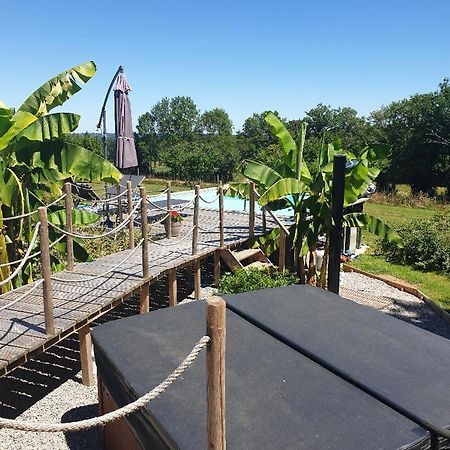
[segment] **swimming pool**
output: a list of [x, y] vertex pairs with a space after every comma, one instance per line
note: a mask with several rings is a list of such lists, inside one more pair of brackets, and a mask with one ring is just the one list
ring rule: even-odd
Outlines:
[[[219, 201], [217, 193], [217, 188], [209, 188], [205, 189], [202, 189], [200, 195], [200, 209], [208, 209], [219, 210]], [[224, 196], [224, 210], [232, 212], [248, 212], [249, 206], [249, 201], [237, 198], [226, 196]], [[176, 200], [189, 201], [194, 199], [195, 194], [193, 190], [189, 191], [185, 191], [172, 193], [172, 204], [176, 205]], [[276, 215], [280, 217], [288, 218], [293, 216], [293, 208], [287, 208], [275, 212]], [[166, 194], [158, 194], [160, 195], [151, 196], [152, 201], [165, 200], [166, 198]], [[255, 211], [257, 214], [261, 213], [261, 208], [257, 202], [255, 205]]]

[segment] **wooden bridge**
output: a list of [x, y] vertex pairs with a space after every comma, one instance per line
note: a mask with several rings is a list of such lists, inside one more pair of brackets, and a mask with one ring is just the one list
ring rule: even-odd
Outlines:
[[[201, 190], [196, 186], [194, 202], [179, 207], [187, 218], [182, 223], [182, 230], [179, 237], [156, 238], [161, 234], [163, 222], [167, 222], [167, 235], [171, 234], [171, 219], [168, 213], [173, 209], [170, 186], [167, 190], [167, 203], [162, 207], [149, 199], [141, 186], [139, 200], [133, 203], [133, 195], [130, 182], [126, 191], [118, 196], [118, 216], [122, 216], [123, 195], [127, 196], [128, 215], [114, 229], [100, 235], [105, 237], [128, 227], [130, 249], [84, 263], [73, 265], [73, 238], [82, 236], [72, 230], [72, 197], [70, 184], [65, 184], [66, 227], [62, 229], [47, 222], [46, 207], [39, 208], [39, 221], [35, 232], [39, 229], [42, 279], [0, 295], [0, 376], [4, 375], [73, 333], [79, 332], [83, 382], [88, 385], [93, 384], [91, 351], [90, 322], [117, 306], [136, 293], [140, 293], [140, 313], [149, 312], [149, 285], [168, 273], [169, 281], [169, 305], [177, 305], [177, 270], [189, 265], [193, 266], [195, 298], [200, 299], [200, 271], [202, 259], [214, 256], [214, 267], [216, 284], [220, 278], [220, 255], [223, 250], [238, 247], [263, 232], [266, 227], [280, 227], [283, 244], [286, 230], [283, 225], [272, 213], [269, 220], [255, 214], [255, 196], [251, 195], [249, 213], [225, 212], [223, 205], [223, 188], [218, 187], [219, 210], [200, 209]], [[49, 256], [51, 249], [48, 239], [48, 226], [54, 227], [67, 240], [67, 270], [55, 274], [51, 273]], [[141, 222], [142, 239], [136, 247], [134, 240], [134, 224]], [[153, 209], [148, 210], [149, 203]]]

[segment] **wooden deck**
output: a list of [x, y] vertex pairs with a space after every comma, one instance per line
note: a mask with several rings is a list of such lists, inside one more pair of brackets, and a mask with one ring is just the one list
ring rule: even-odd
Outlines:
[[[110, 273], [98, 278], [94, 277], [114, 267], [126, 257], [132, 250], [127, 250], [97, 259], [91, 262], [78, 264], [72, 272], [58, 272], [57, 277], [69, 280], [68, 282], [52, 280], [54, 316], [56, 331], [54, 336], [48, 336], [45, 331], [42, 285], [23, 299], [7, 308], [0, 311], [0, 377], [63, 339], [70, 334], [83, 328], [93, 320], [121, 303], [132, 295], [138, 292], [144, 284], [142, 276], [142, 260], [141, 249], [138, 249], [125, 263]], [[162, 238], [156, 243], [150, 242], [149, 257], [150, 282], [154, 282], [161, 276], [174, 269], [180, 268], [212, 255], [219, 246], [219, 220], [218, 211], [202, 210], [200, 214], [200, 226], [208, 230], [215, 227], [213, 231], [200, 231], [197, 255], [191, 256], [192, 237], [181, 240], [192, 227], [192, 219], [188, 218], [183, 223], [183, 228], [179, 236], [171, 239]], [[248, 240], [248, 214], [226, 212], [224, 229], [225, 243], [228, 248], [241, 245]], [[31, 289], [33, 283], [0, 296], [0, 308], [4, 307]], [[162, 226], [157, 224], [151, 231], [153, 241], [162, 236]], [[255, 235], [262, 233], [261, 219], [256, 218]]]

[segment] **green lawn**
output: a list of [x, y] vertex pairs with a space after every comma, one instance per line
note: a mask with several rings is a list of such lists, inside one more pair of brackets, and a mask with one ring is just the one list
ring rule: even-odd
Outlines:
[[[377, 274], [394, 276], [416, 286], [422, 292], [445, 308], [450, 310], [450, 277], [434, 273], [425, 273], [415, 270], [410, 267], [387, 262], [381, 257], [372, 254], [376, 244], [376, 239], [371, 233], [363, 232], [363, 242], [369, 245], [370, 249], [368, 253], [363, 255], [353, 262], [352, 265], [368, 272]], [[405, 224], [417, 219], [428, 219], [433, 217], [437, 213], [441, 213], [445, 211], [450, 211], [450, 205], [444, 208], [440, 207], [432, 208], [415, 208], [404, 206], [388, 205], [369, 202], [364, 206], [364, 211], [381, 219], [394, 228], [400, 225]]]

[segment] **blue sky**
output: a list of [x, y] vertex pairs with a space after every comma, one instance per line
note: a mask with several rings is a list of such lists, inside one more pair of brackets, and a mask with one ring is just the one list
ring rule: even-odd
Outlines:
[[[285, 1], [281, 0], [199, 1], [86, 1], [70, 2], [42, 1], [16, 2], [0, 0], [2, 15], [1, 89], [0, 100], [15, 107], [33, 90], [48, 79], [67, 68], [88, 60], [95, 60], [98, 70], [96, 76], [62, 108], [82, 115], [79, 131], [94, 131], [106, 89], [117, 67], [122, 63], [133, 90], [131, 96], [134, 121], [161, 98], [182, 95], [191, 96], [202, 111], [222, 106], [229, 114], [237, 130], [252, 112], [276, 110], [289, 119], [302, 117], [305, 111], [321, 102], [333, 106], [350, 106], [365, 115], [385, 104], [415, 93], [434, 90], [443, 77], [450, 75], [450, 1], [363, 1]], [[110, 112], [108, 128], [113, 131]]]

